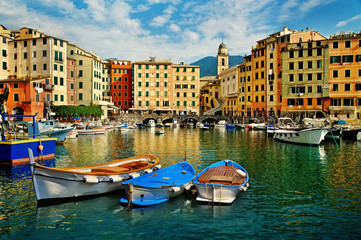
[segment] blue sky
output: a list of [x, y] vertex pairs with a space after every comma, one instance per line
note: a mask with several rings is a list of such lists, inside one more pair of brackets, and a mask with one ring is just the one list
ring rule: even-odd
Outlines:
[[19, 29], [23, 27], [30, 27], [53, 36], [61, 38], [77, 45], [87, 51], [91, 52], [95, 51], [102, 59], [115, 58], [136, 61], [148, 59], [152, 56], [164, 59], [171, 59], [175, 63], [182, 61], [190, 63], [207, 56], [216, 56], [218, 47], [223, 38], [231, 55], [242, 55], [249, 54], [256, 41], [265, 38], [270, 34], [280, 31], [286, 26], [290, 29], [300, 31], [309, 28], [317, 31], [326, 37], [342, 31], [360, 33], [361, 27], [361, 0], [189, 0], [185, 1], [179, 0], [0, 0], [0, 23], [8, 29]]

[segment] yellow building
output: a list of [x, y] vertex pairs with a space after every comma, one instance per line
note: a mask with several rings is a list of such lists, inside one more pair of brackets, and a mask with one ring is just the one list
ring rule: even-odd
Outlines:
[[172, 75], [172, 63], [170, 59], [168, 60], [157, 59], [154, 57], [152, 57], [148, 60], [134, 62], [133, 66], [134, 72], [133, 71], [134, 81], [134, 108], [138, 110], [157, 111], [166, 111], [170, 112], [174, 110], [172, 110], [172, 92], [173, 88]]
[[199, 72], [199, 66], [187, 65], [183, 63], [179, 64], [173, 64], [170, 59], [166, 60], [158, 59], [152, 57], [148, 60], [134, 62], [134, 109], [159, 112], [168, 112], [190, 114], [199, 114], [199, 91], [200, 87]]
[[199, 66], [190, 65], [184, 64], [182, 61], [180, 64], [176, 64], [172, 65], [172, 76], [174, 89], [172, 103], [173, 101], [172, 108], [174, 113], [192, 114], [199, 115], [200, 109], [200, 77], [200, 70]]
[[0, 65], [1, 63], [0, 70], [0, 80], [8, 78], [10, 69], [9, 68], [9, 55], [8, 42], [12, 40], [13, 39], [11, 36], [11, 31], [6, 29], [4, 26], [0, 25], [0, 51], [1, 49], [0, 58]]

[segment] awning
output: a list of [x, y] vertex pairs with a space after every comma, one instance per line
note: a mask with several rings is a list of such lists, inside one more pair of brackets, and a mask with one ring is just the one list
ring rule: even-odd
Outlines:
[[113, 105], [108, 105], [108, 107], [118, 110], [122, 109]]

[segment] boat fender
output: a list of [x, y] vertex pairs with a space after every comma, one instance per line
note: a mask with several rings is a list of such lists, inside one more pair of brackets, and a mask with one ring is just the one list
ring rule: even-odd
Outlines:
[[247, 175], [245, 172], [239, 169], [235, 171], [238, 173], [236, 174], [238, 174], [242, 177], [246, 177]]
[[39, 151], [42, 151], [43, 149], [43, 145], [39, 145], [38, 147]]
[[140, 175], [144, 175], [148, 173], [149, 172], [145, 170], [141, 172]]
[[88, 178], [84, 177], [82, 181], [85, 183], [97, 183], [100, 181], [95, 177], [93, 177], [89, 176]]
[[177, 192], [178, 192], [182, 189], [179, 187], [173, 187], [169, 188], [169, 191], [174, 193]]
[[185, 183], [184, 187], [186, 191], [189, 191], [193, 185], [191, 182], [186, 184]]
[[109, 178], [109, 182], [112, 183], [114, 183], [123, 181], [123, 178], [120, 176], [113, 176], [115, 177]]
[[129, 178], [132, 179], [140, 176], [140, 174], [138, 173], [131, 173], [133, 174], [129, 174]]
[[156, 166], [157, 167], [153, 167], [153, 171], [156, 171], [160, 169], [160, 168]]

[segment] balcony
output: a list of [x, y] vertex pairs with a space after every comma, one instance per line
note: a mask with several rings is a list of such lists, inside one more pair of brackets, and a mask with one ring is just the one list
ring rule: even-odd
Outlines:
[[43, 86], [44, 90], [54, 90], [54, 85], [48, 84], [44, 84]]
[[355, 106], [330, 106], [329, 109], [331, 111], [353, 111], [355, 110]]

